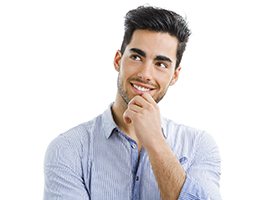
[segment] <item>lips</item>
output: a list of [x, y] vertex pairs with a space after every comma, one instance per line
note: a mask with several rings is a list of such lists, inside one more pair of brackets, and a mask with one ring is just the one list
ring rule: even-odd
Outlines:
[[147, 92], [151, 90], [151, 89], [144, 87], [134, 84], [132, 84], [133, 87], [142, 92]]
[[149, 92], [155, 89], [155, 87], [153, 86], [148, 85], [140, 83], [133, 82], [135, 83], [131, 83], [132, 88], [133, 88], [136, 93], [140, 93], [140, 94], [142, 93]]

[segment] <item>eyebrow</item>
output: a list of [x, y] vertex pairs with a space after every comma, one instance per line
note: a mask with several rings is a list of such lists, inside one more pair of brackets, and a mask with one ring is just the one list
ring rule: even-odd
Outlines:
[[136, 48], [131, 48], [130, 51], [134, 52], [142, 56], [142, 57], [146, 57], [146, 53], [140, 49]]
[[172, 60], [169, 58], [165, 56], [159, 55], [157, 56], [156, 56], [155, 60], [162, 61], [167, 61], [171, 63], [172, 63]]
[[[172, 63], [172, 60], [169, 58], [165, 56], [161, 55], [157, 55], [155, 58], [155, 60], [160, 61], [167, 61], [171, 63]], [[146, 53], [142, 50], [137, 48], [132, 48], [129, 50], [138, 54], [143, 57], [146, 57]]]

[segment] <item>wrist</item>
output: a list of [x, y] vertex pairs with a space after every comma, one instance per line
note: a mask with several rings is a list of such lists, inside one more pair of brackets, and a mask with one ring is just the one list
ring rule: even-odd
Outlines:
[[169, 148], [169, 147], [163, 135], [159, 136], [161, 137], [154, 138], [147, 143], [142, 145], [144, 146], [144, 147], [148, 153], [149, 154], [155, 154], [162, 155], [162, 153], [165, 153]]

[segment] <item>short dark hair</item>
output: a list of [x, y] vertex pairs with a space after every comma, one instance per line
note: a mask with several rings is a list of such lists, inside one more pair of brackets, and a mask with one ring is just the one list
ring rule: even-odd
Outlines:
[[190, 35], [191, 34], [186, 21], [183, 17], [176, 13], [172, 11], [156, 7], [148, 6], [141, 6], [137, 8], [129, 11], [128, 11], [125, 17], [124, 27], [125, 29], [123, 40], [121, 47], [121, 53], [124, 53], [126, 47], [130, 42], [134, 31], [138, 29], [143, 30], [149, 30], [151, 31], [168, 33], [173, 36], [174, 36], [178, 39], [178, 43], [176, 55], [176, 68], [178, 67], [181, 61], [183, 54], [185, 50], [186, 44]]

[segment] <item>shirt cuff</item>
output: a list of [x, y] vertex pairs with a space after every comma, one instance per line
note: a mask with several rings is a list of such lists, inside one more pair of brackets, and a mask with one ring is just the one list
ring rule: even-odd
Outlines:
[[180, 193], [178, 200], [207, 200], [208, 198], [206, 193], [200, 185], [195, 181], [190, 178], [186, 178], [186, 179]]

